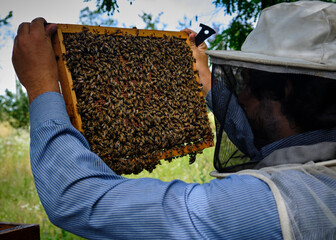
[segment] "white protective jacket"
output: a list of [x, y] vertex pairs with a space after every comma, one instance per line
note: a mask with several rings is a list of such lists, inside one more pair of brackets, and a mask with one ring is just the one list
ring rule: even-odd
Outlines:
[[[304, 146], [296, 146], [277, 150], [264, 159], [257, 165], [257, 169], [245, 170], [235, 173], [240, 175], [247, 174], [258, 178], [267, 183], [273, 193], [277, 205], [280, 222], [284, 239], [336, 239], [336, 142], [323, 142], [314, 145]], [[214, 173], [221, 179], [229, 174]]]

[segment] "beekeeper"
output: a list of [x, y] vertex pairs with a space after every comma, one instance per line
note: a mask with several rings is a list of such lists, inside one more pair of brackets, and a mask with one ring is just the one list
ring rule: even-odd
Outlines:
[[[301, 1], [280, 4], [264, 9], [254, 31], [249, 35], [240, 51], [209, 51], [212, 63], [211, 74], [208, 68], [207, 57], [204, 53], [205, 44], [193, 49], [209, 106], [213, 111], [218, 126], [214, 160], [216, 169], [211, 175], [219, 177], [206, 184], [187, 183], [177, 180], [165, 182], [155, 179], [128, 179], [117, 175], [96, 155], [92, 153], [85, 138], [72, 126], [66, 111], [63, 98], [58, 87], [58, 73], [50, 38], [57, 28], [54, 24], [44, 26], [45, 20], [41, 18], [20, 25], [13, 49], [13, 65], [22, 84], [26, 87], [30, 102], [31, 140], [31, 164], [38, 193], [49, 218], [55, 225], [80, 236], [91, 239], [336, 239], [336, 172], [334, 168], [336, 159], [336, 4], [314, 1]], [[231, 151], [232, 146], [222, 141], [225, 133], [238, 149]], [[186, 29], [192, 42], [196, 34]]]

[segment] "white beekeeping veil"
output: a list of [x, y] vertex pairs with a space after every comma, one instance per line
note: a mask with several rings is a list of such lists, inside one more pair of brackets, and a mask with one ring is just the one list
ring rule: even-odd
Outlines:
[[[216, 122], [217, 139], [215, 151], [214, 164], [216, 169], [221, 172], [230, 172], [245, 168], [251, 168], [261, 159], [256, 159], [258, 151], [254, 144], [254, 137], [243, 111], [237, 103], [237, 96], [245, 83], [242, 74], [242, 69], [249, 69], [274, 73], [286, 74], [307, 75], [336, 80], [336, 4], [316, 1], [299, 1], [292, 3], [282, 3], [263, 10], [255, 29], [249, 35], [243, 45], [241, 51], [209, 51], [205, 52], [211, 57], [212, 67], [212, 77], [211, 100]], [[226, 134], [233, 144], [227, 142]]]

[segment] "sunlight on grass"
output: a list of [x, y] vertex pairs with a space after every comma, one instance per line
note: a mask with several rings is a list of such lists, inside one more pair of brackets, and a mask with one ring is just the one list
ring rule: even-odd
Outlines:
[[12, 134], [14, 130], [10, 125], [8, 122], [0, 122], [0, 138], [2, 138], [12, 135]]

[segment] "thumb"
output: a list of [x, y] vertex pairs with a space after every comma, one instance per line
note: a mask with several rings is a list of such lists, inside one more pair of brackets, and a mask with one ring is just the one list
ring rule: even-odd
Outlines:
[[57, 30], [57, 24], [46, 24], [45, 29], [46, 32], [49, 37], [51, 37]]
[[195, 33], [191, 33], [189, 36], [189, 41], [190, 39], [191, 44], [196, 46], [195, 39], [195, 38], [197, 34]]

